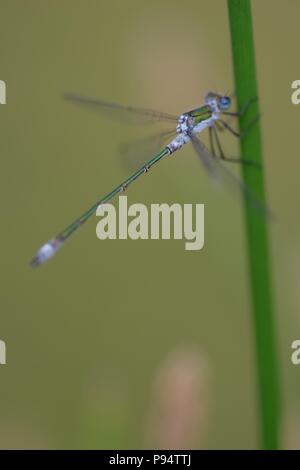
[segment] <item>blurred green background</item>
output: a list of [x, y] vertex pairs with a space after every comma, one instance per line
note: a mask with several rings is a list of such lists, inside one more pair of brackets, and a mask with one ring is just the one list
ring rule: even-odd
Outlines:
[[[185, 251], [183, 241], [101, 241], [96, 238], [96, 216], [73, 237], [55, 259], [36, 271], [27, 264], [38, 247], [128, 175], [130, 170], [118, 155], [119, 144], [149, 134], [149, 127], [122, 125], [65, 102], [60, 95], [68, 91], [132, 105], [155, 108], [177, 114], [201, 103], [207, 90], [232, 91], [233, 83], [228, 18], [225, 0], [145, 1], [0, 0], [0, 78], [7, 84], [7, 105], [0, 106], [1, 196], [1, 265], [0, 336], [7, 344], [7, 366], [0, 366], [0, 448], [142, 448], [146, 447], [227, 448], [255, 448], [259, 445], [254, 348], [249, 297], [242, 204], [231, 192], [215, 191], [190, 148], [166, 160], [128, 190], [128, 203], [205, 203], [205, 247], [201, 252]], [[291, 82], [299, 78], [299, 0], [252, 1], [261, 108], [266, 180], [269, 204], [278, 217], [270, 228], [283, 397], [282, 446], [300, 446], [300, 370], [290, 364], [290, 342], [300, 336], [299, 311], [300, 244], [298, 139], [300, 108], [291, 104]], [[230, 136], [225, 138], [227, 155], [237, 154], [237, 144]]]

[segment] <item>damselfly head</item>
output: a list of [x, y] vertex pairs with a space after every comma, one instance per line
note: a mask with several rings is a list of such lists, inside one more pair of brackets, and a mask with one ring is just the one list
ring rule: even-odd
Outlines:
[[216, 93], [212, 92], [210, 92], [206, 95], [205, 99], [205, 103], [210, 106], [213, 110], [214, 111], [225, 111], [229, 109], [231, 105], [231, 99], [229, 96], [225, 95], [220, 95]]
[[221, 96], [219, 100], [219, 106], [221, 110], [221, 111], [225, 111], [229, 109], [231, 105], [231, 98], [228, 96]]

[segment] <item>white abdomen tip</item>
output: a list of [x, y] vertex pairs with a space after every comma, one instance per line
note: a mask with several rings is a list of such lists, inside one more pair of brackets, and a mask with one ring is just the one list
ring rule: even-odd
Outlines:
[[31, 266], [35, 267], [40, 265], [49, 260], [56, 252], [61, 245], [60, 241], [56, 239], [52, 240], [51, 240], [45, 244], [39, 249], [34, 258], [30, 261]]

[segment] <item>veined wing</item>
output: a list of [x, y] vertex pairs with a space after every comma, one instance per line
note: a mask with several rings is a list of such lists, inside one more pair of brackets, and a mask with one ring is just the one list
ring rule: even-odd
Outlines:
[[248, 186], [241, 181], [238, 177], [227, 168], [221, 164], [221, 162], [212, 155], [206, 147], [195, 134], [191, 134], [190, 136], [192, 144], [203, 165], [213, 178], [219, 181], [224, 181], [225, 183], [229, 183], [231, 187], [235, 188], [246, 197], [250, 204], [264, 216], [266, 216], [271, 219], [274, 219], [274, 215], [272, 213], [259, 199]]
[[122, 164], [125, 168], [129, 170], [133, 170], [143, 163], [167, 144], [176, 133], [175, 128], [158, 133], [154, 134], [145, 138], [136, 140], [121, 144], [119, 148], [120, 157]]
[[121, 121], [135, 124], [146, 123], [151, 123], [159, 121], [171, 122], [176, 123], [178, 118], [170, 114], [150, 109], [128, 106], [106, 101], [100, 100], [71, 93], [65, 93], [64, 95], [65, 99], [93, 110], [100, 113], [104, 116], [107, 116]]
[[217, 167], [216, 160], [206, 147], [194, 133], [190, 133], [189, 136], [191, 140], [192, 145], [194, 149], [201, 161], [201, 162], [206, 170], [210, 175], [213, 179], [218, 180], [222, 179], [218, 168]]

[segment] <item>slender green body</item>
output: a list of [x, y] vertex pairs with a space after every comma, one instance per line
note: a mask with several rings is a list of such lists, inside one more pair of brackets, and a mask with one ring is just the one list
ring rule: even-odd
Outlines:
[[[172, 132], [173, 136], [172, 140], [166, 145], [162, 145], [162, 149], [151, 158], [148, 162], [105, 196], [92, 205], [89, 209], [55, 237], [42, 246], [31, 261], [31, 266], [38, 266], [50, 259], [70, 236], [95, 213], [99, 205], [106, 203], [119, 193], [123, 192], [129, 185], [146, 172], [155, 164], [167, 156], [181, 149], [187, 143], [191, 142], [205, 169], [214, 177], [221, 172], [222, 167], [216, 164], [215, 155], [210, 153], [197, 137], [197, 134], [208, 128], [211, 129], [215, 122], [219, 117], [220, 113], [225, 113], [231, 105], [231, 101], [230, 97], [218, 94], [210, 91], [205, 97], [205, 105], [201, 106], [179, 116], [173, 116], [169, 114], [143, 108], [135, 108], [131, 106], [126, 106], [101, 100], [97, 100], [73, 94], [67, 94], [66, 98], [81, 105], [104, 111], [106, 115], [125, 116], [130, 119], [135, 116], [142, 117], [148, 122], [160, 120], [176, 122], [177, 126]], [[244, 189], [236, 179], [231, 176], [231, 180], [243, 190]], [[230, 173], [223, 168], [223, 176], [229, 177]], [[170, 131], [164, 133], [161, 135], [170, 137]]]
[[166, 146], [156, 155], [138, 170], [130, 176], [124, 181], [115, 188], [109, 193], [94, 204], [80, 217], [76, 221], [71, 223], [70, 225], [57, 235], [57, 239], [62, 242], [68, 238], [77, 228], [85, 222], [96, 212], [97, 208], [100, 204], [104, 204], [109, 201], [115, 196], [119, 193], [123, 192], [128, 186], [140, 176], [150, 170], [150, 168], [158, 162], [163, 158], [170, 154], [170, 152]]
[[[266, 219], [262, 217], [249, 206], [248, 201], [245, 201], [245, 207], [250, 277], [252, 294], [254, 327], [255, 332], [258, 382], [262, 430], [262, 446], [266, 449], [277, 449], [279, 445], [280, 413], [280, 399], [278, 366], [272, 297], [269, 263], [268, 242]], [[251, 16], [251, 9], [249, 0], [228, 0], [236, 90], [239, 110], [250, 99], [257, 96], [256, 74]], [[241, 137], [241, 156], [250, 157], [261, 165], [262, 161], [260, 126], [256, 125], [252, 132]], [[260, 199], [264, 204], [265, 198], [263, 172], [258, 172], [246, 165], [242, 167], [244, 180], [247, 185]], [[250, 112], [240, 118], [241, 129], [246, 128], [248, 122], [259, 113], [257, 100]]]
[[61, 241], [64, 241], [81, 225], [89, 219], [96, 210], [99, 205], [104, 204], [111, 200], [115, 196], [120, 193], [126, 190], [126, 188], [140, 176], [150, 170], [152, 166], [170, 153], [168, 148], [164, 148], [144, 165], [127, 179], [122, 183], [115, 188], [109, 193], [94, 204], [80, 217], [76, 221], [71, 224], [56, 237]]

